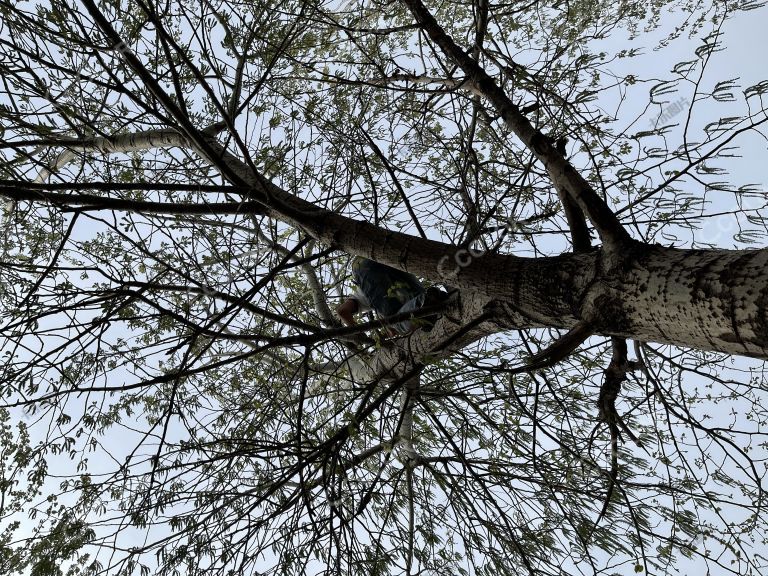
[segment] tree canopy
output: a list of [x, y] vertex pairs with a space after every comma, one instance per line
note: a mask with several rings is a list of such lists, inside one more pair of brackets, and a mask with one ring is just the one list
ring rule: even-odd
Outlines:
[[[733, 49], [728, 24], [739, 16], [765, 17], [760, 1], [655, 0], [648, 3], [602, 0], [399, 2], [81, 0], [77, 2], [0, 0], [0, 201], [0, 573], [25, 575], [240, 574], [672, 574], [675, 570], [768, 575], [768, 516], [765, 512], [768, 459], [768, 315], [766, 191], [741, 175], [742, 150], [764, 157], [767, 78], [744, 84], [713, 63]], [[434, 329], [391, 338], [379, 318], [346, 328], [333, 310], [350, 289], [350, 257], [363, 256], [407, 270], [449, 292], [440, 317]], [[688, 57], [669, 59], [677, 45]]]

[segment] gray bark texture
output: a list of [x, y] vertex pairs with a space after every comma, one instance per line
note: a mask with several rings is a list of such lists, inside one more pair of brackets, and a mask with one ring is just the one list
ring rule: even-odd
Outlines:
[[[594, 333], [758, 358], [768, 358], [768, 250], [688, 250], [631, 242], [619, 251], [596, 250], [585, 254], [572, 254], [549, 258], [528, 259], [489, 254], [474, 259], [450, 279], [454, 284], [487, 298], [485, 311], [491, 311], [492, 322], [507, 329], [542, 327], [572, 328], [581, 322], [590, 323]], [[419, 266], [416, 273], [436, 281], [440, 280], [437, 270]]]

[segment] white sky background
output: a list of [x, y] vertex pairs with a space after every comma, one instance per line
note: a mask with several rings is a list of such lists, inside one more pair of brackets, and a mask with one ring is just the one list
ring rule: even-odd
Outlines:
[[[739, 13], [724, 24], [722, 42], [723, 50], [712, 55], [701, 83], [700, 90], [710, 89], [718, 82], [737, 77], [740, 88], [734, 90], [735, 102], [729, 103], [715, 102], [710, 99], [695, 102], [691, 114], [691, 123], [687, 135], [688, 141], [704, 141], [703, 126], [725, 116], [747, 114], [742, 90], [767, 78], [764, 56], [768, 53], [768, 43], [763, 24], [768, 13], [768, 7], [758, 11]], [[670, 14], [659, 28], [650, 34], [644, 34], [625, 47], [645, 46], [644, 56], [617, 60], [606, 66], [619, 76], [632, 74], [640, 78], [656, 78], [660, 81], [674, 78], [672, 67], [679, 62], [695, 59], [694, 49], [701, 45], [699, 38], [706, 30], [693, 39], [679, 38], [664, 48], [656, 49], [657, 41], [665, 36], [681, 18], [681, 14]], [[768, 142], [753, 132], [739, 137], [735, 143], [740, 146], [741, 158], [713, 161], [715, 165], [726, 167], [729, 173], [718, 180], [726, 180], [737, 186], [750, 183], [758, 185], [764, 192], [767, 188], [768, 176], [765, 171]], [[701, 231], [681, 234], [680, 241], [712, 244], [726, 248], [742, 248], [729, 236], [738, 231], [734, 219], [728, 217], [705, 221]], [[627, 132], [632, 133], [649, 129], [652, 122], [682, 99], [689, 103], [693, 101], [693, 85], [680, 81], [678, 93], [664, 96], [668, 103], [661, 107], [652, 105], [641, 119], [631, 125]], [[629, 88], [626, 98], [618, 112], [618, 118], [631, 120], [642, 113], [649, 101], [649, 92], [654, 82], [636, 84]], [[683, 131], [689, 107], [686, 103], [682, 111], [660, 124], [679, 124], [667, 135], [667, 142], [671, 149], [683, 143]], [[706, 212], [733, 209], [733, 195], [709, 192], [707, 198], [712, 204]], [[616, 92], [602, 92], [597, 98], [609, 113], [615, 111]], [[705, 192], [699, 184], [688, 181], [683, 188], [695, 196]], [[751, 207], [763, 206], [763, 199], [752, 198], [745, 203]], [[605, 49], [618, 40], [613, 39], [599, 44]], [[664, 179], [658, 176], [653, 184], [659, 184]], [[755, 109], [755, 97], [751, 108]]]
[[[701, 85], [706, 90], [717, 82], [738, 77], [739, 89], [734, 90], [735, 102], [727, 104], [707, 100], [695, 103], [688, 135], [689, 140], [702, 141], [704, 137], [702, 126], [720, 117], [746, 114], [743, 90], [767, 78], [765, 60], [768, 50], [768, 34], [764, 31], [768, 7], [757, 11], [740, 13], [724, 23], [722, 41], [723, 51], [713, 54]], [[691, 40], [679, 38], [663, 49], [653, 50], [656, 40], [664, 36], [679, 18], [679, 13], [666, 16], [658, 30], [649, 35], [641, 35], [631, 46], [647, 46], [642, 57], [614, 61], [608, 67], [618, 75], [633, 74], [640, 78], [653, 77], [663, 80], [672, 77], [671, 69], [678, 62], [695, 59], [694, 49], [700, 44], [698, 37]], [[767, 215], [764, 208], [768, 192], [768, 141], [753, 132], [737, 138], [742, 157], [715, 161], [715, 165], [727, 168], [729, 174], [716, 178], [738, 186], [749, 183], [757, 185], [763, 193], [743, 200], [747, 208], [762, 208], [761, 213]], [[739, 232], [739, 226], [733, 215], [704, 220], [701, 230], [681, 232], [678, 236], [681, 242], [674, 245], [711, 244], [726, 248], [765, 248], [763, 243], [747, 246], [734, 240], [733, 235]], [[631, 86], [618, 118], [632, 118], [643, 111], [649, 100], [650, 83]], [[744, 422], [744, 414], [733, 416], [718, 409], [717, 403], [707, 408], [700, 406], [695, 409], [713, 417], [707, 425], [726, 427]], [[710, 192], [706, 197], [711, 204], [705, 207], [706, 212], [712, 213], [735, 208], [732, 194]], [[709, 574], [703, 560], [678, 558], [677, 568], [681, 574]], [[681, 125], [667, 137], [671, 148], [681, 144], [682, 129], [688, 109], [687, 105], [681, 112], [663, 124], [677, 123]], [[653, 106], [628, 132], [647, 130], [650, 122], [664, 110]], [[681, 98], [692, 100], [692, 88], [680, 83], [680, 93], [667, 95], [668, 106]], [[736, 357], [733, 369], [744, 370], [762, 363]], [[703, 194], [703, 187], [690, 181], [681, 187], [695, 195]], [[723, 512], [728, 520], [739, 524], [744, 516], [732, 509]], [[605, 92], [598, 97], [609, 112], [615, 104]], [[729, 375], [739, 382], [749, 375], [724, 369], [723, 376]], [[688, 373], [683, 385], [694, 387], [702, 383]], [[768, 456], [764, 448], [751, 456], [757, 461]], [[756, 554], [768, 555], [768, 550], [753, 549]], [[602, 42], [603, 50], [614, 42]], [[661, 182], [663, 178], [657, 177], [654, 184]], [[657, 242], [668, 244], [658, 237]], [[753, 97], [752, 110], [756, 107]], [[724, 466], [734, 465], [725, 461]]]
[[[723, 41], [724, 51], [713, 55], [707, 75], [712, 84], [717, 81], [740, 76], [741, 90], [766, 78], [765, 60], [768, 54], [768, 36], [764, 29], [768, 8], [757, 12], [740, 13], [725, 24]], [[679, 38], [661, 52], [653, 51], [647, 36], [641, 35], [634, 44], [649, 46], [644, 57], [613, 61], [608, 67], [618, 74], [634, 74], [639, 77], [653, 76], [662, 79], [670, 76], [669, 69], [678, 61], [694, 59], [693, 50], [700, 42], [685, 42]], [[738, 185], [749, 183], [759, 184], [765, 191], [768, 178], [765, 171], [768, 164], [768, 143], [755, 135], [751, 134], [740, 139], [742, 159], [732, 159], [728, 165], [730, 174], [724, 178]], [[695, 241], [717, 244], [722, 247], [737, 247], [731, 236], [737, 229], [732, 217], [707, 222], [703, 229], [695, 234]], [[620, 113], [620, 118], [632, 117], [641, 112], [648, 102], [648, 90], [652, 84], [640, 84], [633, 88]], [[726, 115], [727, 106], [720, 104], [710, 108], [713, 104], [706, 102], [695, 105], [693, 120], [696, 126]], [[688, 564], [681, 558], [678, 567], [682, 573], [703, 574], [702, 566]], [[648, 128], [649, 117], [634, 125], [632, 130], [643, 130]], [[101, 465], [109, 467], [114, 463], [105, 459], [102, 463], [92, 457], [91, 463], [96, 469]], [[730, 106], [744, 108], [743, 95], [736, 91], [737, 101]], [[724, 208], [730, 208], [731, 198], [721, 197], [712, 200], [725, 203]], [[599, 100], [606, 99], [605, 109], [610, 110], [610, 92], [600, 96]], [[682, 114], [669, 122], [682, 121]], [[679, 144], [672, 133], [669, 141]], [[680, 15], [674, 14], [669, 17], [673, 22]], [[662, 24], [660, 30], [668, 30], [669, 26]], [[669, 95], [670, 102], [676, 100], [677, 96]], [[657, 32], [651, 36], [659, 37], [663, 36]], [[697, 134], [695, 139], [701, 140], [701, 136]]]

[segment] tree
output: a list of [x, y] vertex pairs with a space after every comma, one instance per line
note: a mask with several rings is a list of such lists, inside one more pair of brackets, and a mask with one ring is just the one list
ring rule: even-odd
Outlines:
[[[766, 384], [762, 360], [768, 357], [768, 251], [684, 244], [676, 235], [730, 215], [742, 228], [738, 242], [763, 240], [765, 210], [755, 185], [720, 179], [735, 146], [764, 126], [766, 81], [745, 87], [707, 73], [729, 16], [758, 3], [655, 2], [650, 6], [589, 0], [543, 3], [340, 3], [130, 2], [82, 0], [77, 7], [55, 0], [46, 5], [2, 1], [2, 195], [5, 199], [0, 291], [3, 346], [0, 470], [2, 573], [67, 574], [444, 574], [671, 573], [679, 563], [697, 562], [718, 573], [766, 574]], [[434, 329], [388, 340], [380, 336], [381, 319], [343, 328], [331, 310], [343, 293], [349, 255], [365, 256], [447, 286], [451, 294]], [[636, 58], [646, 37], [670, 27], [662, 46], [686, 35], [703, 38], [693, 57], [674, 66], [663, 79], [610, 76], [613, 59]], [[649, 88], [651, 125], [646, 131], [600, 108], [612, 89], [634, 96]], [[735, 208], [708, 207], [714, 192], [735, 199]], [[704, 100], [710, 115], [702, 127], [695, 119]]]

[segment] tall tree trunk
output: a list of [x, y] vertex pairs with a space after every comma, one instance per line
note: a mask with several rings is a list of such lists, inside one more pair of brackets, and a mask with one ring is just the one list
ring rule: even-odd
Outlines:
[[603, 332], [638, 340], [668, 343], [680, 346], [762, 358], [768, 357], [768, 250], [687, 250], [635, 243], [630, 248], [625, 269], [597, 280], [585, 302], [584, 314], [594, 313]]
[[768, 358], [768, 250], [686, 250], [633, 242], [626, 245], [620, 260], [602, 250], [583, 254], [568, 255], [531, 261], [514, 258], [516, 270], [512, 271], [504, 256], [480, 256], [456, 276], [456, 283], [476, 287], [485, 278], [485, 293], [501, 302], [509, 313], [511, 327], [544, 326], [571, 328], [580, 322], [589, 322], [597, 333], [758, 358]]

